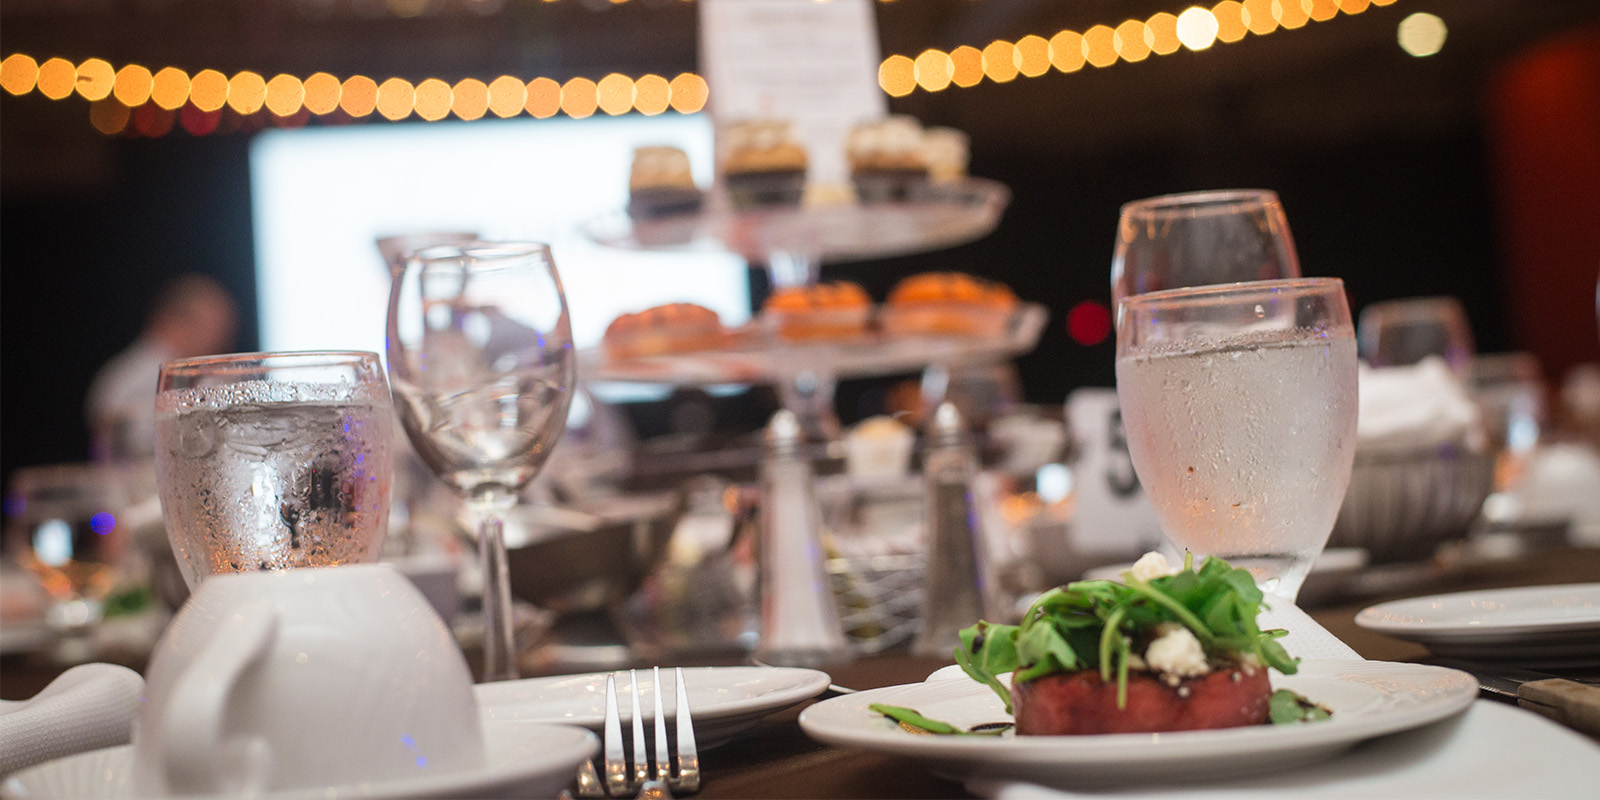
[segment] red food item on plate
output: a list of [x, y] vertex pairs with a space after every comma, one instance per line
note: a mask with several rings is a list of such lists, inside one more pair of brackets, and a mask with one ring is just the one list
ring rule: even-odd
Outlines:
[[1226, 728], [1260, 724], [1268, 721], [1268, 703], [1272, 692], [1266, 667], [1244, 664], [1230, 664], [1204, 675], [1169, 683], [1149, 672], [1129, 673], [1125, 706], [1119, 709], [1117, 680], [1102, 681], [1098, 669], [1056, 673], [1012, 686], [1011, 691], [1017, 734], [1031, 735], [1063, 735], [1164, 732]]

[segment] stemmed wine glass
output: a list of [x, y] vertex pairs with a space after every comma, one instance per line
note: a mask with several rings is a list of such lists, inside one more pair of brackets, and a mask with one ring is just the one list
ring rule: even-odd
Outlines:
[[1293, 601], [1331, 532], [1350, 479], [1356, 442], [1357, 394], [1356, 339], [1341, 280], [1329, 278], [1253, 281], [1127, 296], [1119, 306], [1117, 330], [1117, 390], [1129, 448], [1138, 478], [1154, 505], [1169, 543], [1179, 550], [1222, 557], [1253, 572], [1262, 590]]
[[434, 246], [412, 252], [394, 278], [387, 320], [388, 369], [403, 427], [420, 457], [431, 471], [469, 501], [480, 521], [480, 553], [484, 568], [485, 680], [503, 680], [517, 677], [503, 516], [516, 502], [519, 490], [539, 472], [563, 432], [576, 377], [567, 301], [549, 248], [545, 244], [477, 241]]
[[1166, 195], [1129, 202], [1121, 208], [1111, 278], [1114, 305], [1127, 296], [1168, 289], [1224, 283], [1301, 277], [1300, 267], [1284, 211], [1275, 191], [1246, 189], [1206, 191]]

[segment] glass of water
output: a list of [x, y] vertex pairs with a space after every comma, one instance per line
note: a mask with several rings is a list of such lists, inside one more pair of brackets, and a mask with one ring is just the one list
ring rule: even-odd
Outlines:
[[1224, 283], [1301, 277], [1301, 270], [1283, 207], [1275, 191], [1254, 189], [1206, 191], [1166, 195], [1129, 202], [1121, 208], [1112, 268], [1113, 305], [1127, 296], [1170, 289]]
[[540, 243], [482, 242], [437, 245], [412, 252], [394, 278], [387, 321], [388, 367], [402, 424], [420, 458], [433, 473], [470, 502], [480, 522], [479, 548], [485, 574], [483, 597], [485, 632], [484, 677], [492, 681], [517, 677], [503, 516], [517, 501], [519, 490], [540, 471], [563, 432], [576, 378], [570, 321], [563, 288], [548, 246]]
[[161, 365], [156, 403], [156, 470], [163, 515], [180, 566], [191, 588], [209, 574], [376, 562], [386, 530], [391, 488], [392, 403], [380, 361], [375, 353], [330, 351], [235, 354], [173, 361]]
[[1154, 505], [1170, 545], [1198, 556], [1216, 555], [1253, 572], [1263, 590], [1292, 601], [1331, 533], [1350, 478], [1356, 442], [1357, 400], [1357, 343], [1341, 280], [1318, 278], [1250, 282], [1156, 292], [1124, 298], [1119, 308], [1116, 367], [1118, 396], [1129, 448], [1137, 476]]

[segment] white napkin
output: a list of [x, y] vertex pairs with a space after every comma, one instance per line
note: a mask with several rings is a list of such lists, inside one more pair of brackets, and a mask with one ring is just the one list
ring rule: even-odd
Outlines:
[[73, 667], [62, 674], [31, 699], [24, 701], [0, 701], [0, 775], [57, 758], [129, 742], [131, 725], [144, 688], [143, 678], [132, 669], [112, 664], [94, 663]]
[[1268, 596], [1265, 602], [1272, 607], [1261, 612], [1256, 619], [1260, 629], [1285, 629], [1289, 634], [1279, 641], [1291, 656], [1307, 660], [1336, 659], [1363, 660], [1359, 654], [1328, 631], [1297, 606], [1288, 601]]

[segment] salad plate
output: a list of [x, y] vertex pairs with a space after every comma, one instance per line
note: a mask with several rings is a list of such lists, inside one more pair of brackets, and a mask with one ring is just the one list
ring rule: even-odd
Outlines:
[[1362, 628], [1422, 644], [1436, 655], [1481, 660], [1513, 660], [1527, 666], [1577, 666], [1600, 663], [1600, 583], [1592, 583], [1460, 592], [1405, 599], [1375, 605], [1360, 612], [1354, 620]]
[[[754, 666], [683, 668], [683, 672], [699, 746], [704, 749], [724, 743], [768, 715], [824, 693], [831, 680], [827, 673], [809, 669]], [[474, 689], [484, 719], [529, 721], [578, 725], [598, 732], [604, 724], [605, 677], [614, 673], [600, 672], [478, 684]], [[653, 682], [648, 670], [639, 670], [641, 707], [647, 721], [653, 719]], [[616, 684], [619, 702], [626, 708], [635, 689], [626, 671], [621, 671]]]
[[913, 734], [868, 708], [873, 702], [913, 708], [923, 715], [961, 727], [1011, 720], [999, 698], [987, 686], [968, 680], [940, 680], [853, 693], [811, 705], [799, 716], [805, 733], [824, 744], [912, 758], [940, 775], [958, 780], [1018, 780], [1059, 787], [1085, 787], [1173, 782], [1268, 772], [1328, 759], [1365, 740], [1422, 726], [1462, 713], [1479, 693], [1474, 677], [1455, 670], [1414, 664], [1344, 660], [1307, 660], [1294, 675], [1273, 677], [1274, 688], [1289, 688], [1333, 710], [1328, 721], [1170, 733], [1061, 736], [950, 736]]
[[[487, 762], [483, 769], [442, 774], [422, 775], [411, 779], [267, 792], [255, 796], [267, 800], [341, 800], [345, 798], [477, 798], [552, 797], [570, 784], [578, 764], [599, 751], [599, 742], [593, 733], [579, 728], [519, 722], [484, 721], [483, 728]], [[127, 798], [137, 796], [132, 778], [134, 755], [132, 745], [121, 745], [62, 758], [13, 773], [0, 786], [0, 796], [7, 798], [39, 798], [43, 800], [76, 800], [80, 798]]]

